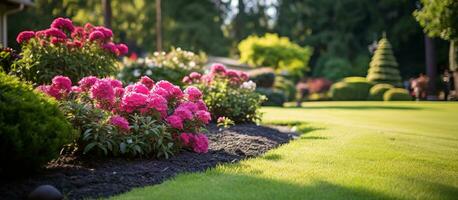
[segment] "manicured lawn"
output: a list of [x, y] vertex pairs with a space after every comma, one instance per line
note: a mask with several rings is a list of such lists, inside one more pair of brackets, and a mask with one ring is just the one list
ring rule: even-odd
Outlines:
[[160, 185], [137, 189], [113, 199], [194, 199], [198, 200], [209, 199], [285, 199], [458, 199], [458, 103], [418, 103], [414, 102], [402, 103], [358, 102], [324, 102], [304, 104], [305, 108], [263, 108], [265, 122], [284, 122], [299, 121], [306, 123], [299, 128], [305, 132], [298, 139], [277, 149], [268, 152], [265, 156], [230, 165], [223, 165], [203, 173], [181, 175]]

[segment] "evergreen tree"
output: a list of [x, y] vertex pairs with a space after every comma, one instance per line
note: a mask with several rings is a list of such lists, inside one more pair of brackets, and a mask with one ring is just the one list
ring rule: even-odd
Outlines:
[[370, 66], [367, 77], [368, 81], [376, 83], [387, 83], [396, 86], [401, 86], [401, 78], [396, 59], [393, 54], [392, 48], [390, 43], [385, 35], [379, 42], [376, 50], [369, 65]]

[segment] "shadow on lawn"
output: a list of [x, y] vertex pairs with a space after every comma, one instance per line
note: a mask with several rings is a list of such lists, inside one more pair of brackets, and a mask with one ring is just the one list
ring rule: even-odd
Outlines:
[[[145, 189], [135, 192], [135, 196], [150, 195], [151, 197], [155, 196], [160, 200], [162, 195], [166, 196], [170, 199], [184, 199], [195, 194], [199, 194], [198, 199], [289, 199], [350, 199], [354, 200], [365, 199], [396, 199], [396, 198], [377, 192], [372, 191], [362, 188], [357, 188], [347, 187], [324, 181], [315, 181], [311, 184], [303, 185], [277, 180], [258, 177], [257, 175], [251, 174], [242, 175], [240, 174], [230, 174], [217, 172], [207, 177], [198, 179], [190, 177], [182, 177], [177, 179], [178, 186], [182, 185], [186, 185], [186, 189], [178, 194], [171, 192], [177, 189], [169, 186], [177, 184], [169, 184], [158, 191], [158, 188], [146, 190]], [[128, 198], [126, 196], [119, 196], [118, 199]], [[153, 192], [160, 191], [158, 196]], [[208, 184], [208, 180], [212, 180], [212, 184]]]
[[310, 106], [304, 105], [300, 108], [296, 107], [285, 107], [288, 109], [333, 109], [352, 110], [373, 110], [377, 109], [386, 110], [422, 110], [425, 108], [413, 106], [401, 106], [381, 105], [376, 106], [372, 105], [353, 105], [355, 106], [350, 105], [332, 106]]

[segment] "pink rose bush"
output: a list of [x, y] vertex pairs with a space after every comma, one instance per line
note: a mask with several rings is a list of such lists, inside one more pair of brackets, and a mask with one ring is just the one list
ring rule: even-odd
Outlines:
[[18, 34], [16, 40], [21, 46], [22, 50], [21, 55], [23, 59], [18, 60], [18, 63], [12, 71], [18, 76], [38, 84], [49, 83], [50, 79], [57, 75], [63, 75], [68, 77], [75, 82], [88, 75], [92, 75], [102, 77], [116, 74], [118, 62], [118, 57], [125, 55], [129, 52], [127, 45], [114, 42], [113, 33], [110, 29], [100, 26], [94, 26], [89, 23], [83, 26], [76, 26], [70, 19], [64, 18], [56, 18], [47, 29], [34, 31], [27, 30]]
[[155, 152], [157, 156], [169, 156], [183, 147], [199, 153], [206, 153], [208, 149], [208, 139], [203, 132], [205, 127], [211, 120], [211, 116], [204, 102], [202, 93], [198, 88], [190, 86], [183, 91], [177, 86], [165, 81], [155, 82], [146, 76], [141, 78], [138, 82], [124, 87], [120, 81], [108, 78], [99, 78], [92, 76], [85, 77], [78, 81], [74, 86], [69, 78], [64, 76], [55, 76], [50, 85], [41, 85], [36, 89], [57, 99], [61, 104], [62, 109], [74, 126], [82, 132], [81, 145], [86, 153], [99, 151], [107, 154], [120, 155], [118, 154], [147, 155]]
[[[196, 114], [201, 121], [205, 122], [223, 117], [229, 121], [233, 121], [237, 123], [252, 123], [260, 120], [260, 115], [259, 110], [261, 103], [265, 101], [266, 97], [255, 92], [256, 84], [249, 80], [249, 76], [245, 72], [227, 69], [223, 64], [214, 64], [206, 75], [195, 72], [193, 72], [183, 78], [183, 83], [190, 86], [186, 89], [184, 91], [190, 101], [197, 101], [198, 106], [208, 107], [209, 113], [196, 112]], [[204, 102], [199, 103], [201, 98]]]

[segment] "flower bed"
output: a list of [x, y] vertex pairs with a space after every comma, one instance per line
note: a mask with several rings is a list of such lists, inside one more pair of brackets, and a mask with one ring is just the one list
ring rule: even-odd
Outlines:
[[160, 183], [175, 176], [180, 173], [204, 171], [219, 164], [226, 163], [232, 163], [245, 158], [261, 155], [267, 151], [289, 141], [293, 137], [292, 133], [286, 132], [281, 132], [277, 129], [249, 124], [243, 125], [236, 125], [230, 128], [220, 131], [215, 126], [211, 126], [208, 133], [209, 141], [209, 153], [201, 154], [187, 151], [167, 160], [161, 159], [157, 160], [149, 159], [120, 159], [114, 158], [102, 160], [85, 160], [78, 157], [62, 157], [56, 161], [49, 164], [45, 170], [31, 178], [10, 182], [0, 181], [0, 190], [1, 198], [10, 199], [20, 199], [24, 198], [36, 187], [43, 184], [50, 184], [56, 186], [59, 190], [63, 192], [68, 199], [84, 199], [110, 196], [128, 191], [135, 187], [141, 187]]
[[52, 79], [52, 84], [39, 86], [37, 89], [59, 100], [62, 110], [66, 115], [68, 119], [81, 133], [79, 140], [75, 143], [77, 151], [87, 154], [107, 155], [111, 156], [128, 155], [133, 156], [154, 155], [159, 157], [163, 156], [167, 158], [177, 152], [182, 148], [188, 148], [199, 153], [207, 153], [208, 145], [207, 137], [203, 133], [205, 124], [208, 124], [211, 118], [206, 106], [202, 99], [202, 94], [199, 89], [191, 86], [182, 91], [179, 87], [165, 81], [155, 82], [147, 77], [142, 77], [139, 82], [124, 87], [119, 80], [108, 78], [99, 79], [93, 76], [86, 77], [80, 80], [77, 85], [72, 86], [72, 81], [66, 76], [57, 76]]

